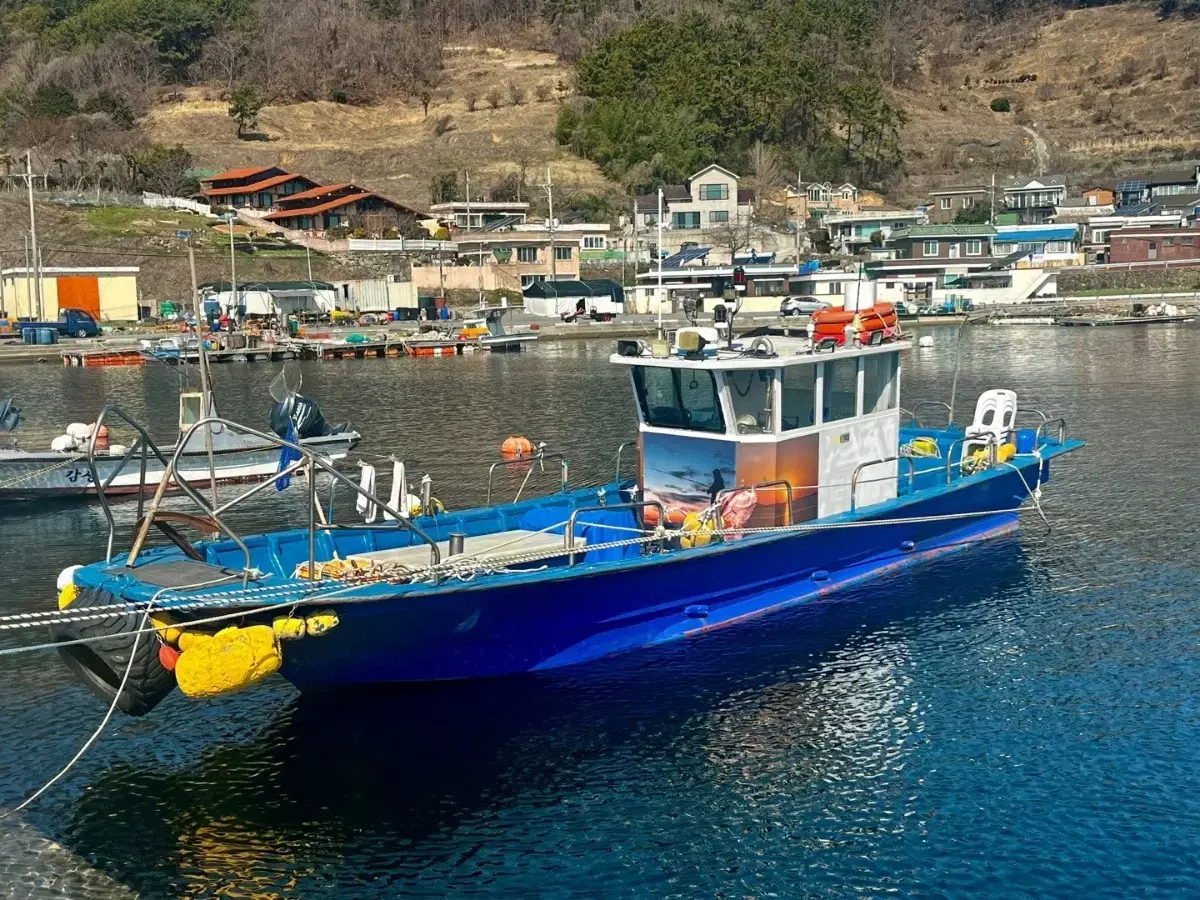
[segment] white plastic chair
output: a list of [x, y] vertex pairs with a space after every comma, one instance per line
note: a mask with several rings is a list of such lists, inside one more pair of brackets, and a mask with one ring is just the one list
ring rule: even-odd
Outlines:
[[1015, 392], [1005, 389], [995, 389], [986, 391], [979, 397], [972, 424], [965, 429], [965, 438], [962, 455], [965, 460], [976, 448], [985, 447], [992, 443], [999, 445], [1005, 442], [1013, 426], [1017, 410], [1017, 396]]

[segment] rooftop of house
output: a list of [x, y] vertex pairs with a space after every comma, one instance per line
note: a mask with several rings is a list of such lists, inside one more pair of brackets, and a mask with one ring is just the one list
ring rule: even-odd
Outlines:
[[996, 229], [988, 224], [938, 224], [933, 225], [916, 225], [896, 230], [891, 233], [890, 240], [917, 239], [932, 237], [954, 236], [965, 237], [981, 237], [990, 236], [996, 233]]
[[994, 239], [997, 243], [1006, 242], [1030, 242], [1072, 240], [1078, 237], [1079, 231], [1078, 224], [1059, 224], [1057, 225], [1032, 225], [1002, 226], [997, 229]]
[[1139, 238], [1161, 236], [1167, 237], [1182, 236], [1193, 236], [1200, 235], [1200, 226], [1186, 227], [1141, 226], [1141, 227], [1118, 229], [1110, 233], [1110, 238]]
[[[302, 180], [312, 184], [312, 180], [304, 176], [285, 172], [285, 173], [248, 184], [237, 186], [210, 189], [201, 192], [208, 196], [226, 196], [236, 194], [253, 193], [265, 190], [293, 180]], [[221, 180], [218, 176], [215, 180]], [[298, 196], [296, 193], [290, 196]]]
[[243, 179], [278, 168], [275, 166], [257, 166], [255, 167], [246, 167], [229, 170], [200, 180], [210, 182], [217, 181]]
[[373, 196], [378, 196], [368, 192], [360, 192], [338, 196], [327, 201], [308, 206], [303, 205], [291, 207], [267, 214], [264, 218], [270, 221], [275, 221], [300, 216], [315, 215], [348, 205]]
[[1174, 209], [1193, 208], [1200, 204], [1200, 191], [1187, 194], [1170, 195], [1156, 198], [1156, 206], [1161, 209]]
[[530, 203], [523, 201], [473, 201], [457, 200], [433, 204], [430, 208], [431, 212], [440, 213], [467, 212], [469, 206], [470, 212], [484, 212], [517, 210], [526, 211], [530, 208]]
[[1016, 191], [1027, 190], [1032, 191], [1050, 189], [1066, 189], [1067, 181], [1064, 176], [1054, 175], [1043, 175], [1035, 177], [1023, 176], [1013, 176], [1005, 179], [998, 185], [1006, 191]]
[[950, 186], [933, 189], [928, 192], [932, 196], [985, 193], [991, 189], [987, 186], [975, 185], [963, 185], [961, 186]]

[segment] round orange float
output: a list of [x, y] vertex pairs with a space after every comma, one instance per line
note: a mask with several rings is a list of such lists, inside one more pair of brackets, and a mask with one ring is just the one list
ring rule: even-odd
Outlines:
[[504, 440], [501, 447], [501, 453], [504, 458], [511, 459], [519, 459], [532, 456], [535, 452], [535, 448], [532, 442], [527, 438], [523, 436], [511, 436]]

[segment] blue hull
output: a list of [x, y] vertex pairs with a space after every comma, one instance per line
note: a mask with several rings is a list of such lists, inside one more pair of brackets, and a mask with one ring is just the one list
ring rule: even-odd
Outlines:
[[[340, 626], [325, 637], [287, 645], [283, 675], [303, 691], [354, 685], [479, 678], [558, 668], [686, 637], [817, 599], [831, 591], [1016, 528], [1019, 506], [1029, 498], [1026, 484], [1014, 468], [963, 481], [944, 491], [923, 491], [853, 518], [861, 525], [732, 541], [700, 551], [680, 552], [509, 576], [500, 584], [450, 584], [377, 602], [338, 606]], [[1019, 468], [1031, 486], [1038, 477], [1039, 461], [1027, 457]], [[1041, 482], [1048, 478], [1048, 463], [1042, 463]], [[911, 519], [944, 516], [922, 523]]]

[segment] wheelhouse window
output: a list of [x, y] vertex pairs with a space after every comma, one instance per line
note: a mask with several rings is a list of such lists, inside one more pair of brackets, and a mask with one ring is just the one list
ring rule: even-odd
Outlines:
[[862, 360], [864, 379], [863, 413], [867, 414], [889, 410], [897, 406], [896, 374], [897, 370], [897, 353], [885, 353], [876, 355], [864, 356]]
[[722, 433], [726, 430], [715, 379], [710, 371], [693, 369], [689, 370], [652, 366], [639, 366], [632, 368], [635, 390], [644, 420], [649, 426], [715, 433]]
[[810, 427], [816, 424], [816, 365], [789, 365], [783, 369], [781, 392], [781, 413], [783, 430], [787, 431]]
[[772, 419], [774, 371], [769, 369], [729, 370], [725, 376], [730, 389], [736, 429], [739, 434], [750, 434], [769, 433], [773, 431]]
[[823, 405], [823, 422], [830, 422], [854, 417], [857, 413], [857, 373], [858, 363], [857, 359], [841, 359], [824, 362]]

